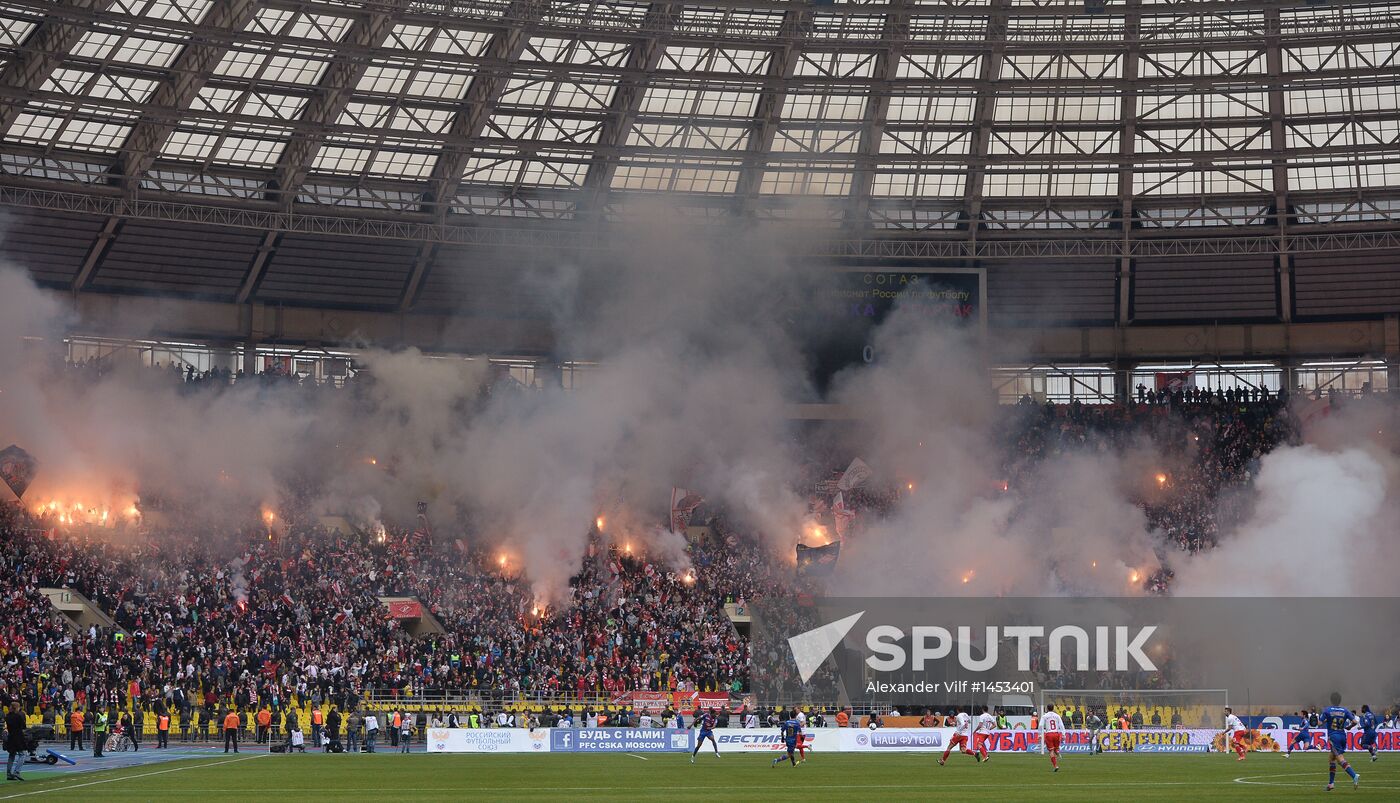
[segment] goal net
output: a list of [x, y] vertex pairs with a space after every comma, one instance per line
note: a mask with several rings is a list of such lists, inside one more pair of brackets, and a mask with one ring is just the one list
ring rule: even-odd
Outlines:
[[1043, 712], [1047, 704], [1053, 704], [1070, 729], [1089, 729], [1094, 715], [1098, 717], [1101, 729], [1117, 728], [1125, 718], [1130, 729], [1155, 728], [1220, 729], [1223, 725], [1225, 707], [1229, 705], [1227, 690], [1065, 690], [1043, 689], [1038, 693], [1038, 709]]

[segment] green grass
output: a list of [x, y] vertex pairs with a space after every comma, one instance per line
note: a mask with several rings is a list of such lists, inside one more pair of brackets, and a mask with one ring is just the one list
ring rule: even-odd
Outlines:
[[[677, 754], [539, 755], [255, 755], [211, 757], [8, 784], [0, 788], [0, 799], [107, 800], [336, 800], [376, 798], [392, 800], [512, 800], [645, 799], [722, 801], [772, 799], [924, 800], [937, 796], [1038, 800], [1126, 799], [1139, 801], [1237, 798], [1267, 800], [1325, 797], [1326, 757], [1320, 754], [1301, 754], [1287, 760], [1276, 754], [1257, 754], [1242, 764], [1225, 755], [1065, 755], [1062, 771], [1053, 775], [1044, 756], [998, 755], [983, 766], [962, 755], [940, 768], [929, 754], [814, 754], [803, 766], [770, 768], [770, 757], [760, 754], [728, 754], [719, 760], [703, 752], [694, 766]], [[1386, 755], [1376, 764], [1360, 756], [1361, 790], [1354, 790], [1344, 773], [1330, 796], [1345, 799], [1400, 799], [1400, 756]]]

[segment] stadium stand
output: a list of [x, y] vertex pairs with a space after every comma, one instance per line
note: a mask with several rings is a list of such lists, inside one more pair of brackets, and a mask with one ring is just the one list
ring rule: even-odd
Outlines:
[[[81, 529], [57, 528], [53, 512], [6, 504], [0, 524], [0, 568], [9, 611], [0, 651], [10, 669], [6, 689], [36, 724], [53, 725], [61, 735], [72, 708], [135, 714], [138, 733], [151, 737], [157, 717], [168, 712], [181, 739], [205, 736], [226, 711], [271, 711], [278, 734], [289, 716], [309, 723], [313, 709], [404, 711], [428, 719], [510, 716], [556, 718], [569, 711], [617, 717], [632, 713], [623, 693], [638, 690], [729, 692], [738, 700], [749, 690], [748, 642], [724, 613], [724, 604], [798, 592], [790, 571], [746, 534], [730, 530], [718, 514], [708, 522], [713, 535], [690, 545], [695, 573], [691, 578], [597, 541], [570, 584], [572, 599], [556, 609], [533, 609], [529, 585], [497, 567], [492, 555], [430, 545], [406, 529], [393, 530], [387, 539], [327, 532], [306, 510], [284, 512], [292, 524], [274, 544], [256, 523], [192, 540], [176, 523], [150, 528], [136, 540], [109, 540]], [[1111, 406], [1021, 404], [1001, 408], [1005, 473], [1012, 486], [1033, 463], [1068, 448], [1124, 448], [1144, 437], [1162, 446], [1192, 442], [1192, 458], [1164, 496], [1141, 500], [1151, 523], [1187, 552], [1212, 548], [1221, 494], [1250, 480], [1262, 455], [1295, 437], [1294, 420], [1284, 399], [1163, 398], [1157, 401]], [[116, 628], [82, 627], [53, 607], [45, 588], [72, 588], [111, 616]], [[420, 600], [446, 631], [413, 637], [385, 614], [384, 596]], [[1120, 709], [1135, 722], [1195, 723], [1203, 709], [1139, 705]], [[895, 493], [852, 494], [853, 508], [875, 516], [899, 502]], [[238, 393], [244, 382], [212, 384], [190, 377], [192, 405], [211, 393]], [[1128, 688], [1169, 688], [1171, 669], [1134, 680]], [[1141, 581], [1149, 593], [1170, 592], [1169, 561], [1162, 572]], [[1066, 671], [1053, 680], [1062, 688], [1078, 688], [1085, 679]], [[150, 381], [183, 381], [158, 370]], [[1353, 403], [1389, 403], [1393, 396]]]

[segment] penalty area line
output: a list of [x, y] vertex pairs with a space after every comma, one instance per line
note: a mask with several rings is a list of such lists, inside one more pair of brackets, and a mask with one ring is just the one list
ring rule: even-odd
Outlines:
[[[264, 757], [269, 754], [264, 753], [245, 757], [222, 760], [206, 763], [187, 765], [131, 775], [121, 775], [110, 778], [74, 784], [66, 784], [8, 795], [0, 796], [0, 800], [36, 796], [56, 792], [65, 792], [75, 789], [111, 783], [134, 780], [192, 769], [196, 769], [215, 766]], [[111, 771], [121, 771], [117, 767]]]
[[650, 759], [641, 755], [633, 753], [628, 753], [629, 756], [645, 761], [649, 761]]
[[[1320, 773], [1278, 773], [1248, 776], [1241, 776], [1233, 779], [1234, 783], [1245, 785], [1257, 785], [1273, 787], [1294, 788], [1305, 788], [1313, 786], [1315, 782], [1320, 782]], [[1365, 782], [1366, 774], [1362, 773], [1363, 783], [1359, 788], [1363, 790], [1400, 790], [1400, 786], [1393, 785], [1394, 779], [1388, 776], [1379, 779], [1383, 784], [1369, 783]], [[1298, 781], [1262, 780], [1265, 779], [1295, 779], [1310, 779], [1311, 780]], [[1350, 784], [1350, 778], [1343, 775], [1340, 780]]]

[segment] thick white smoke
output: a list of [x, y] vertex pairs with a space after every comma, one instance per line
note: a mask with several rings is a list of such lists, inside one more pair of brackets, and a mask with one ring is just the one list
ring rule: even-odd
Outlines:
[[1252, 514], [1234, 531], [1223, 534], [1218, 548], [1179, 562], [1175, 587], [1178, 594], [1193, 596], [1390, 596], [1394, 590], [1394, 570], [1400, 549], [1400, 452], [1396, 448], [1396, 408], [1380, 400], [1363, 400], [1345, 405], [1334, 414], [1307, 426], [1307, 445], [1280, 448], [1263, 457], [1253, 487]]
[[[736, 231], [719, 240], [658, 216], [643, 229], [629, 234], [633, 255], [581, 279], [547, 283], [556, 293], [547, 305], [558, 312], [559, 349], [567, 355], [597, 359], [600, 364], [575, 391], [551, 390], [493, 401], [466, 433], [448, 468], [466, 504], [480, 515], [486, 534], [520, 555], [539, 595], [555, 598], [583, 554], [587, 525], [601, 512], [612, 522], [606, 532], [613, 540], [647, 547], [650, 554], [681, 556], [676, 538], [660, 528], [671, 486], [693, 488], [728, 508], [739, 521], [773, 537], [776, 549], [789, 549], [805, 508], [791, 487], [796, 465], [785, 421], [789, 402], [802, 394], [802, 358], [775, 314], [781, 306], [772, 294], [754, 288], [779, 288], [798, 280], [784, 255], [759, 234]], [[628, 509], [653, 512], [651, 519], [628, 514]], [[560, 270], [576, 277], [576, 267]]]
[[544, 599], [559, 599], [585, 548], [590, 523], [601, 513], [609, 518], [608, 536], [679, 564], [685, 552], [662, 525], [671, 486], [694, 487], [741, 522], [773, 536], [776, 549], [789, 549], [804, 507], [789, 485], [796, 469], [786, 419], [787, 404], [803, 394], [803, 360], [784, 329], [773, 294], [754, 288], [781, 288], [798, 278], [771, 237], [742, 230], [717, 239], [662, 215], [631, 234], [632, 255], [619, 263], [558, 266], [562, 280], [538, 282], [547, 309], [553, 311], [560, 357], [600, 361], [578, 390], [481, 391], [491, 377], [484, 363], [370, 349], [360, 360], [371, 377], [358, 404], [328, 391], [308, 405], [305, 390], [280, 386], [188, 395], [173, 380], [134, 365], [86, 382], [59, 382], [51, 378], [62, 335], [85, 327], [16, 269], [0, 271], [0, 366], [14, 391], [0, 394], [0, 439], [22, 444], [41, 461], [40, 475], [26, 500], [100, 495], [110, 505], [159, 496], [198, 509], [214, 523], [278, 509], [292, 494], [315, 493], [317, 512], [410, 521], [420, 500], [452, 538], [459, 513], [471, 523], [465, 537], [510, 553]]
[[[791, 257], [790, 243], [766, 231], [698, 231], [663, 211], [620, 236], [632, 244], [626, 256], [610, 262], [562, 260], [530, 282], [540, 306], [553, 316], [555, 358], [599, 361], [576, 390], [482, 391], [492, 374], [483, 363], [371, 349], [360, 359], [371, 377], [361, 404], [324, 393], [313, 407], [296, 388], [188, 396], [133, 365], [87, 385], [42, 380], [57, 339], [85, 326], [15, 268], [0, 272], [0, 446], [19, 442], [39, 458], [42, 469], [28, 499], [79, 493], [105, 495], [115, 503], [155, 494], [193, 501], [213, 519], [255, 513], [307, 487], [316, 493], [316, 511], [408, 522], [422, 500], [445, 537], [462, 515], [469, 540], [499, 548], [530, 578], [540, 599], [559, 599], [585, 550], [590, 522], [603, 514], [606, 536], [681, 564], [685, 553], [663, 526], [670, 487], [695, 488], [789, 559], [806, 512], [799, 451], [789, 419], [792, 401], [812, 397], [802, 351], [783, 313], [824, 277]], [[1003, 493], [1002, 422], [987, 384], [983, 346], [973, 334], [900, 310], [875, 334], [879, 363], [838, 376], [829, 397], [857, 413], [858, 421], [830, 437], [877, 468], [877, 482], [912, 488], [890, 514], [848, 541], [833, 590], [854, 594], [1136, 594], [1162, 553], [1177, 571], [1177, 593], [1202, 595], [1308, 589], [1376, 594], [1394, 562], [1397, 465], [1390, 424], [1365, 419], [1362, 406], [1327, 420], [1316, 445], [1266, 456], [1255, 487], [1254, 514], [1214, 552], [1190, 560], [1163, 547], [1135, 503], [1148, 467], [1168, 462], [1146, 445], [1124, 451], [1087, 448], [1048, 456]]]
[[877, 365], [850, 371], [838, 379], [834, 397], [857, 411], [863, 422], [858, 440], [865, 444], [867, 460], [885, 471], [885, 479], [905, 491], [892, 516], [867, 527], [845, 546], [846, 565], [838, 582], [844, 593], [892, 595], [1120, 595], [1134, 593], [1158, 563], [1143, 514], [1130, 500], [1129, 478], [1138, 474], [1123, 469], [1127, 456], [1104, 452], [1072, 452], [1052, 457], [1007, 492], [1001, 491], [1002, 422], [987, 379], [978, 334], [921, 318], [912, 309], [899, 310], [876, 336]]
[[67, 327], [77, 324], [63, 308], [16, 270], [0, 270], [0, 367], [6, 382], [0, 397], [0, 441], [22, 445], [40, 461], [40, 470], [24, 501], [52, 499], [110, 508], [115, 515], [139, 494], [173, 497], [219, 515], [277, 498], [279, 477], [295, 466], [313, 418], [276, 395], [211, 396], [196, 404], [182, 395], [167, 373], [155, 378], [151, 370], [118, 361], [102, 379], [89, 382], [64, 381], [59, 342]]

